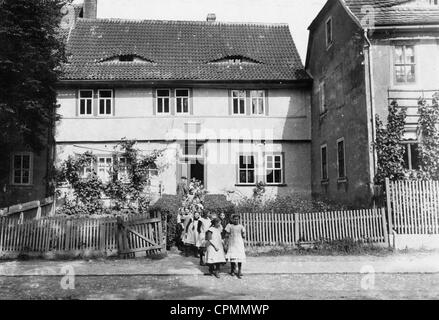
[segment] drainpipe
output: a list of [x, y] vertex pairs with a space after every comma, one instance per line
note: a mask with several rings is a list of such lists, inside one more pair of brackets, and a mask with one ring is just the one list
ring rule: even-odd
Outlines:
[[[366, 75], [369, 85], [370, 97], [369, 95], [370, 103], [370, 117], [372, 133], [372, 141], [373, 143], [376, 139], [375, 116], [376, 112], [375, 111], [374, 97], [375, 97], [374, 93], [373, 80], [372, 82], [373, 76], [373, 63], [371, 46], [372, 46], [371, 42], [368, 36], [369, 29], [365, 28], [364, 31], [364, 37], [367, 43], [366, 47], [368, 59], [368, 67], [366, 71]], [[377, 160], [376, 149], [372, 144], [372, 157], [373, 163], [371, 175], [371, 185], [373, 182], [373, 178], [375, 177], [377, 165]], [[371, 190], [374, 196], [374, 189]]]

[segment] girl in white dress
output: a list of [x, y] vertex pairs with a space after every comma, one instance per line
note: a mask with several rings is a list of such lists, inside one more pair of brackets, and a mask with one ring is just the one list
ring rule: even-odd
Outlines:
[[202, 212], [201, 217], [198, 221], [197, 231], [198, 235], [196, 246], [198, 250], [200, 257], [200, 264], [201, 266], [205, 265], [205, 252], [206, 248], [205, 237], [206, 233], [211, 226], [211, 221], [207, 216], [207, 212], [203, 211], [205, 212]]
[[206, 253], [206, 261], [209, 268], [209, 273], [214, 275], [215, 277], [219, 278], [220, 265], [225, 262], [226, 262], [225, 257], [221, 235], [221, 230], [220, 228], [221, 224], [219, 218], [212, 219], [212, 227], [209, 228], [206, 234], [206, 244], [207, 248]]
[[189, 222], [186, 227], [186, 231], [185, 240], [184, 242], [186, 246], [186, 256], [188, 256], [189, 252], [193, 252], [194, 256], [198, 258], [199, 257], [198, 252], [198, 250], [196, 246], [197, 244], [199, 235], [197, 231], [197, 228], [200, 216], [198, 212], [194, 212], [193, 219], [190, 219]]
[[[231, 262], [231, 271], [230, 273], [232, 276], [236, 275], [240, 280], [242, 276], [241, 268], [243, 263], [246, 259], [244, 243], [244, 239], [246, 234], [245, 227], [241, 224], [239, 224], [239, 215], [236, 214], [232, 216], [232, 224], [228, 224], [225, 229], [227, 233], [228, 241], [228, 248], [226, 256], [227, 260]], [[238, 266], [238, 271], [236, 274], [236, 263]]]

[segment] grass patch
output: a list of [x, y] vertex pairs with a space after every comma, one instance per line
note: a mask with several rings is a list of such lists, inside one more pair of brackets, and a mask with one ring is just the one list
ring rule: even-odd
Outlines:
[[345, 239], [341, 240], [324, 240], [314, 244], [310, 245], [298, 243], [298, 245], [294, 247], [290, 246], [264, 246], [248, 247], [246, 251], [247, 255], [252, 257], [265, 256], [272, 256], [293, 255], [302, 256], [306, 255], [333, 256], [365, 255], [386, 256], [394, 253], [393, 249], [386, 247], [377, 245], [369, 242], [357, 241], [350, 239]]

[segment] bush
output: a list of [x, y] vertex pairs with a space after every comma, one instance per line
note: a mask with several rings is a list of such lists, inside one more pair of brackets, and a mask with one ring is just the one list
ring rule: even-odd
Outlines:
[[276, 196], [275, 198], [269, 199], [264, 202], [255, 201], [253, 198], [246, 198], [237, 203], [236, 208], [236, 212], [266, 212], [287, 213], [295, 213], [318, 212], [341, 210], [346, 209], [343, 205], [332, 203], [328, 201], [311, 199], [304, 199], [303, 196], [288, 195], [286, 196]]
[[177, 216], [178, 210], [181, 205], [181, 197], [174, 195], [164, 195], [149, 209], [150, 213], [154, 213], [160, 211], [162, 215], [162, 221], [167, 222], [167, 233], [166, 235], [167, 247], [168, 251], [176, 242], [176, 234]]
[[205, 209], [210, 213], [219, 215], [222, 212], [224, 212], [226, 216], [226, 220], [230, 218], [231, 214], [235, 213], [235, 207], [233, 203], [227, 200], [226, 195], [208, 194], [205, 197], [204, 201]]

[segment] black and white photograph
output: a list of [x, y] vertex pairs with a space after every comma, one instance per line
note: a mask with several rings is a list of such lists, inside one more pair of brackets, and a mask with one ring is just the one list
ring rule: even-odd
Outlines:
[[0, 300], [119, 300], [168, 301], [159, 311], [171, 319], [249, 316], [266, 316], [280, 311], [269, 302], [301, 300], [439, 300], [439, 0], [0, 0]]

